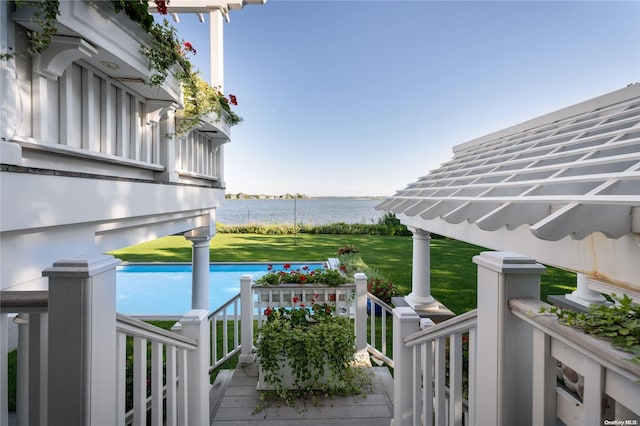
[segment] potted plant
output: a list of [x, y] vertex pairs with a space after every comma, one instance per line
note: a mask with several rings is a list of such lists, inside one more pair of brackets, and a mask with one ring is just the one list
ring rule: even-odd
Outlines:
[[[368, 280], [367, 285], [367, 291], [388, 305], [391, 305], [391, 301], [392, 297], [396, 297], [398, 294], [397, 288], [393, 282], [383, 277], [373, 277]], [[381, 315], [382, 311], [382, 307], [376, 303], [375, 310], [375, 315]], [[370, 301], [368, 300], [367, 310], [370, 315]]]
[[355, 338], [353, 325], [347, 317], [334, 315], [334, 308], [327, 304], [313, 303], [310, 308], [299, 304], [294, 296], [291, 307], [267, 308], [264, 313], [268, 319], [259, 330], [256, 346], [259, 365], [259, 374], [258, 389], [272, 391], [287, 402], [291, 402], [291, 395], [313, 394], [318, 391], [326, 395], [349, 394], [359, 394], [367, 381], [366, 375], [354, 365]]

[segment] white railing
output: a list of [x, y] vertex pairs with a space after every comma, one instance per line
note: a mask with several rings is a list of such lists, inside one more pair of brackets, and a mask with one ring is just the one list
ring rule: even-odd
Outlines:
[[116, 328], [117, 332], [116, 350], [117, 378], [117, 424], [122, 424], [147, 425], [147, 410], [151, 412], [151, 424], [164, 424], [169, 425], [188, 424], [188, 409], [187, 392], [189, 388], [187, 369], [187, 352], [196, 350], [198, 344], [196, 340], [156, 327], [144, 322], [121, 314], [117, 314]]
[[196, 130], [183, 137], [179, 138], [176, 151], [176, 170], [180, 176], [187, 178], [192, 177], [213, 180], [221, 180], [223, 153], [222, 143], [226, 140], [217, 140], [208, 136], [201, 132]]
[[[550, 306], [535, 299], [511, 299], [509, 305], [513, 314], [533, 327], [533, 361], [532, 370], [533, 378], [534, 424], [554, 424], [556, 417], [567, 425], [636, 424], [640, 419], [640, 365], [629, 361], [632, 355], [613, 348], [609, 342], [589, 336], [576, 329], [560, 324], [555, 315], [540, 313], [540, 308]], [[557, 363], [561, 363], [566, 372], [568, 367], [577, 374], [576, 381], [567, 385], [577, 384], [575, 391], [557, 384], [558, 370]]]
[[[475, 310], [407, 335], [394, 337], [394, 357], [396, 367], [394, 374], [394, 407], [400, 414], [400, 423], [408, 412], [413, 424], [456, 425], [475, 425], [475, 356], [477, 311]], [[408, 308], [394, 309], [394, 331], [409, 332], [419, 326], [419, 317]]]
[[[211, 334], [211, 351], [209, 373], [220, 366], [240, 351], [240, 335], [239, 331], [240, 315], [239, 304], [241, 300], [241, 294], [239, 293], [209, 315], [209, 319]], [[221, 345], [217, 341], [221, 339]], [[231, 331], [231, 336], [228, 335]]]
[[[391, 342], [387, 342], [387, 333], [388, 319], [392, 318], [392, 307], [372, 294], [367, 292], [367, 308], [369, 315], [369, 331], [367, 345], [367, 350], [374, 358], [383, 362], [392, 368], [394, 367], [392, 356]], [[378, 323], [380, 326], [380, 334], [377, 333]]]

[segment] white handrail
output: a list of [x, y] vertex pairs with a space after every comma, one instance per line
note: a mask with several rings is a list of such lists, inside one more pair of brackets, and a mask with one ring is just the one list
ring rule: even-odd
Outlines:
[[[180, 366], [185, 362], [187, 352], [197, 349], [198, 343], [195, 339], [187, 337], [162, 329], [122, 314], [116, 313], [116, 327], [117, 417], [118, 425], [124, 425], [132, 417], [134, 425], [146, 425], [147, 413], [150, 403], [152, 424], [161, 424], [163, 417], [166, 417], [166, 425], [178, 425], [178, 416], [188, 411], [186, 393], [188, 386], [188, 377]], [[127, 411], [127, 381], [132, 381], [132, 409]], [[131, 340], [132, 348], [128, 358], [133, 358], [133, 365], [127, 363], [127, 339]], [[148, 344], [151, 344], [151, 360], [148, 359]], [[163, 407], [163, 402], [166, 397], [166, 408]], [[149, 375], [151, 380], [148, 384]]]
[[[367, 297], [369, 306], [369, 336], [367, 344], [367, 350], [373, 357], [382, 361], [392, 368], [394, 367], [394, 362], [392, 358], [392, 354], [387, 353], [391, 350], [390, 342], [387, 342], [387, 318], [392, 318], [392, 307], [371, 293], [367, 293]], [[378, 308], [380, 308], [380, 315], [379, 319], [381, 328], [379, 339], [376, 333], [376, 324], [378, 321]], [[378, 339], [380, 343], [378, 346]]]
[[[598, 424], [607, 419], [637, 419], [640, 415], [640, 384], [640, 365], [629, 361], [631, 354], [613, 348], [610, 341], [596, 338], [571, 327], [561, 324], [555, 315], [550, 313], [541, 313], [540, 309], [548, 305], [536, 299], [511, 299], [508, 304], [514, 315], [533, 327], [533, 384], [534, 421], [542, 422], [557, 418], [569, 425], [579, 424], [582, 418], [586, 425], [589, 419]], [[561, 362], [563, 374], [569, 369], [576, 376], [579, 384], [575, 389], [576, 394], [556, 385], [556, 365]], [[606, 405], [601, 402], [608, 399]]]
[[[406, 312], [401, 309], [394, 309], [394, 333], [399, 333], [394, 339], [394, 359], [396, 363], [394, 393], [394, 405], [400, 409], [394, 415], [397, 422], [404, 424], [404, 412], [408, 411], [414, 423], [430, 424], [475, 425], [475, 375], [477, 311], [472, 311], [418, 331], [418, 323], [420, 319], [413, 311]], [[468, 353], [468, 360], [464, 359], [465, 349]]]
[[[211, 360], [209, 368], [209, 372], [211, 372], [239, 352], [241, 348], [239, 337], [239, 323], [241, 316], [239, 306], [241, 299], [241, 294], [239, 293], [233, 297], [217, 309], [209, 314], [208, 318], [210, 323], [211, 331]], [[222, 347], [220, 357], [218, 354], [220, 351], [217, 340], [218, 334], [218, 322], [221, 322], [222, 330]], [[230, 320], [233, 324], [233, 335], [232, 348], [229, 350], [229, 345], [228, 326]]]

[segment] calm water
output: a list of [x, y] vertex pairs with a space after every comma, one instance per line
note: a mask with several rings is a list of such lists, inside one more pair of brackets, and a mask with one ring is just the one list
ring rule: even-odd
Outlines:
[[217, 209], [217, 221], [221, 223], [231, 225], [253, 223], [264, 223], [268, 224], [275, 223], [313, 225], [319, 225], [339, 222], [352, 223], [377, 223], [378, 219], [382, 217], [384, 213], [373, 208], [383, 200], [381, 199], [325, 197], [327, 198], [299, 199], [267, 199], [225, 200], [221, 207]]
[[[117, 311], [129, 315], [181, 315], [188, 311], [191, 305], [192, 282], [191, 265], [187, 264], [164, 264], [152, 265], [146, 264], [121, 266], [117, 268], [116, 301]], [[267, 273], [268, 263], [237, 263], [235, 264], [211, 264], [210, 269], [210, 306], [212, 311], [216, 309], [240, 292], [240, 277], [245, 274], [253, 275], [254, 280]], [[292, 263], [292, 269], [299, 269], [306, 265], [312, 270], [325, 267], [323, 262], [311, 263]], [[274, 263], [273, 268], [282, 271], [284, 263]]]

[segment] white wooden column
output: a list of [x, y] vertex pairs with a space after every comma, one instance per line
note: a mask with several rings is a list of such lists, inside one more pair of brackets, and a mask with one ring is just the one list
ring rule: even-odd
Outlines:
[[587, 278], [586, 274], [577, 273], [577, 287], [575, 291], [570, 294], [565, 295], [566, 299], [583, 306], [588, 307], [592, 304], [602, 304], [607, 302], [606, 298], [599, 292], [592, 290], [588, 287]]
[[418, 228], [411, 228], [413, 235], [413, 252], [412, 275], [412, 292], [404, 298], [407, 304], [415, 310], [423, 310], [433, 303], [434, 299], [430, 293], [430, 233]]
[[52, 267], [43, 271], [43, 275], [49, 278], [49, 285], [48, 406], [48, 425], [79, 425], [116, 424], [116, 312], [115, 308], [116, 280], [116, 267], [120, 262], [109, 255], [90, 259], [67, 260], [55, 262]]
[[210, 310], [209, 284], [209, 272], [210, 268], [209, 253], [210, 242], [209, 227], [193, 229], [185, 234], [185, 238], [192, 242], [192, 309], [201, 309]]
[[211, 84], [212, 87], [220, 86], [221, 91], [224, 87], [224, 44], [223, 29], [224, 19], [222, 11], [218, 9], [219, 10], [214, 10], [209, 13], [210, 21], [210, 62]]
[[532, 328], [512, 314], [508, 306], [509, 299], [530, 297], [539, 299], [540, 285], [540, 276], [546, 269], [532, 259], [515, 253], [499, 252], [484, 252], [472, 259], [478, 266], [477, 304], [478, 308], [477, 337], [477, 383], [480, 388], [477, 393], [477, 424], [503, 426], [530, 423], [532, 416], [532, 370], [533, 335]]

